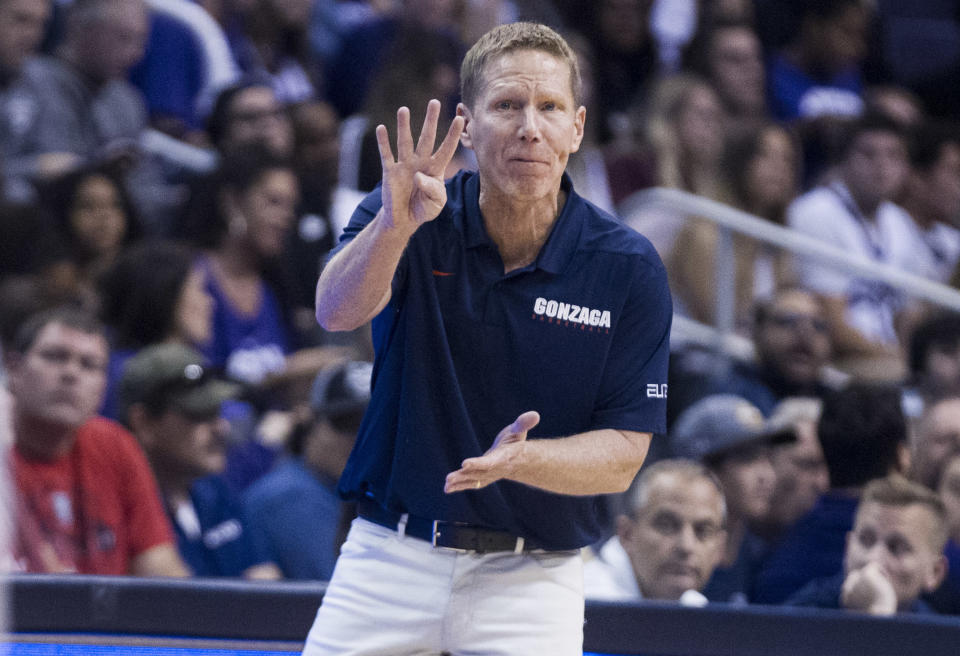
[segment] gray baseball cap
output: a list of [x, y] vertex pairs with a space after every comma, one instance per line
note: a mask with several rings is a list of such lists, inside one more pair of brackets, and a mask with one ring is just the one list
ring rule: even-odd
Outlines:
[[792, 428], [772, 424], [765, 420], [760, 410], [753, 404], [740, 396], [724, 394], [705, 397], [684, 410], [676, 420], [670, 434], [670, 444], [673, 455], [704, 462], [743, 448], [764, 444], [776, 444], [795, 440], [796, 436]]
[[155, 408], [169, 408], [181, 411], [192, 416], [205, 416], [217, 413], [223, 402], [237, 396], [241, 390], [241, 386], [217, 377], [211, 372], [207, 361], [202, 354], [181, 344], [159, 344], [142, 349], [125, 364], [119, 384], [119, 400], [121, 417], [125, 418], [130, 406], [136, 403], [142, 403]]

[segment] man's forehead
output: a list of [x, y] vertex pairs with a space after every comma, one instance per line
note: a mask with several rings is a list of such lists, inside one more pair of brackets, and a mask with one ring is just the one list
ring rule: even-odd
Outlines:
[[63, 346], [74, 350], [91, 351], [106, 353], [108, 349], [105, 337], [99, 333], [92, 333], [70, 326], [59, 321], [53, 321], [44, 325], [38, 333], [31, 350], [35, 350], [40, 347]]
[[902, 537], [913, 543], [927, 537], [929, 532], [934, 526], [937, 519], [932, 510], [920, 503], [912, 503], [904, 505], [883, 503], [878, 501], [864, 500], [857, 512], [854, 529], [858, 530], [869, 528], [885, 536], [897, 536]]
[[524, 80], [529, 79], [542, 83], [555, 84], [558, 89], [573, 96], [570, 77], [572, 72], [568, 63], [554, 54], [544, 50], [528, 48], [519, 48], [500, 53], [488, 59], [481, 70], [480, 81], [481, 94], [493, 87], [504, 86]]
[[685, 514], [692, 513], [712, 515], [714, 510], [711, 506], [714, 501], [718, 510], [721, 503], [721, 496], [719, 491], [713, 483], [706, 479], [700, 478], [683, 478], [668, 474], [659, 477], [650, 483], [646, 504], [641, 511], [644, 514], [653, 514], [664, 509], [670, 509]]

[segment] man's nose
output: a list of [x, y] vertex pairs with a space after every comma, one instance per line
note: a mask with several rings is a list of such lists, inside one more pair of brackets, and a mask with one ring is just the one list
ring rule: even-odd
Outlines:
[[540, 118], [537, 112], [536, 107], [531, 104], [526, 106], [521, 114], [520, 136], [524, 139], [532, 141], [539, 141], [541, 137], [540, 130]]

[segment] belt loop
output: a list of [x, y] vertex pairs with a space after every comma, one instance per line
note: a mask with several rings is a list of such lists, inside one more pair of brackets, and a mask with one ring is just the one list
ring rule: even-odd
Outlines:
[[399, 537], [404, 539], [409, 515], [408, 513], [403, 513], [400, 517], [397, 527], [397, 532]]
[[523, 537], [518, 537], [515, 544], [514, 553], [516, 554], [520, 554], [523, 552], [525, 540]]

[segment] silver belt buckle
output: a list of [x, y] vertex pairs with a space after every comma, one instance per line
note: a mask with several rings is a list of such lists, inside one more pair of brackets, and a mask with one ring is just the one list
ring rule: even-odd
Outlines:
[[440, 520], [433, 520], [431, 536], [432, 538], [431, 543], [434, 548], [441, 549], [458, 553], [469, 553], [471, 550], [439, 545], [437, 543], [437, 539], [440, 535], [439, 526]]

